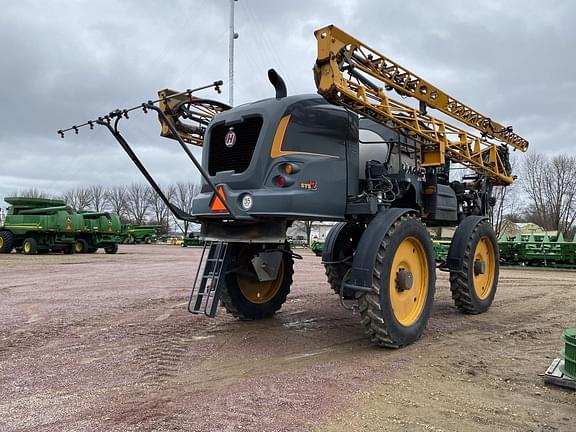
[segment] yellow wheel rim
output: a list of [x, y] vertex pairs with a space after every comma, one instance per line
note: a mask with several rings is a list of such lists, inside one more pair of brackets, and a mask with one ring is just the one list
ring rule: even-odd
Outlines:
[[276, 280], [260, 282], [253, 279], [237, 275], [237, 281], [240, 290], [246, 299], [252, 303], [257, 304], [261, 304], [266, 303], [273, 299], [278, 292], [283, 282], [284, 274], [284, 259], [282, 259], [278, 270], [278, 272]]
[[80, 242], [76, 242], [75, 245], [75, 252], [78, 253], [82, 252], [82, 244]]
[[[494, 280], [496, 264], [494, 246], [489, 237], [484, 236], [480, 238], [474, 253], [473, 274], [473, 280], [474, 290], [477, 297], [482, 300], [486, 299], [490, 294], [492, 290]], [[484, 267], [481, 272], [480, 267]], [[483, 266], [479, 264], [484, 262]]]
[[2, 249], [4, 245], [4, 238], [0, 236], [0, 249]]
[[25, 253], [30, 253], [31, 250], [31, 246], [29, 242], [27, 240], [25, 243], [24, 241], [23, 249]]
[[[404, 326], [410, 326], [417, 322], [421, 315], [425, 305], [428, 293], [429, 278], [429, 274], [428, 262], [426, 252], [421, 242], [416, 237], [407, 237], [400, 244], [395, 253], [390, 271], [390, 279], [389, 288], [391, 304], [394, 315], [397, 321]], [[400, 279], [402, 273], [411, 275], [411, 283], [408, 287], [404, 285]]]

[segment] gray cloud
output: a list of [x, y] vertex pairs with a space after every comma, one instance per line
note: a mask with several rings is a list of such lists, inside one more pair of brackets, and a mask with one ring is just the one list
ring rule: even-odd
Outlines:
[[[223, 0], [139, 1], [24, 1], [4, 3], [0, 21], [0, 96], [2, 100], [0, 136], [0, 197], [33, 186], [56, 194], [74, 186], [99, 182], [111, 184], [144, 180], [104, 129], [61, 140], [55, 134], [56, 129], [84, 121], [119, 107], [129, 106], [154, 97], [158, 88], [182, 89], [202, 85], [217, 79], [227, 79], [228, 2]], [[458, 1], [396, 2], [373, 0], [293, 1], [286, 3], [263, 0], [240, 0], [236, 5], [236, 28], [240, 35], [236, 47], [236, 104], [271, 96], [272, 90], [266, 79], [266, 70], [273, 66], [286, 78], [290, 93], [315, 92], [311, 69], [317, 52], [312, 30], [333, 22], [455, 96], [505, 124], [512, 124], [516, 131], [530, 140], [533, 151], [573, 153], [576, 85], [576, 56], [572, 55], [576, 39], [576, 2], [506, 1], [462, 2]], [[124, 126], [127, 134], [137, 143], [143, 158], [164, 183], [198, 177], [175, 143], [160, 138], [155, 117], [136, 114]], [[226, 84], [221, 99], [228, 100]]]

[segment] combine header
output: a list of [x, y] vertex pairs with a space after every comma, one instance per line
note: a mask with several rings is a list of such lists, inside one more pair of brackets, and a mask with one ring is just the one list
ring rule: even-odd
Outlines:
[[[295, 220], [326, 220], [338, 222], [327, 236], [322, 255], [330, 288], [342, 298], [356, 300], [362, 323], [374, 343], [392, 348], [407, 345], [418, 339], [426, 326], [434, 300], [436, 273], [433, 245], [425, 226], [458, 226], [449, 249], [446, 270], [450, 272], [450, 288], [456, 306], [464, 313], [478, 314], [487, 311], [494, 298], [498, 282], [499, 262], [497, 243], [489, 218], [493, 204], [492, 190], [495, 185], [506, 186], [514, 181], [508, 157], [509, 146], [525, 152], [528, 142], [507, 128], [474, 110], [368, 46], [332, 25], [315, 32], [318, 50], [314, 73], [318, 94], [288, 96], [284, 80], [272, 69], [267, 74], [275, 90], [275, 97], [232, 108], [216, 101], [199, 98], [192, 93], [210, 87], [218, 88], [221, 82], [186, 92], [160, 91], [160, 98], [126, 110], [118, 110], [83, 125], [105, 125], [177, 217], [201, 224], [201, 238], [207, 241], [190, 300], [189, 311], [214, 316], [219, 302], [238, 319], [259, 319], [272, 316], [285, 302], [292, 282], [294, 255], [287, 241], [286, 230]], [[175, 139], [202, 174], [203, 183], [190, 215], [170, 203], [120, 133], [117, 125], [135, 108], [158, 113], [163, 136]], [[459, 128], [428, 114], [433, 108], [463, 124]], [[453, 166], [469, 168], [470, 173], [461, 180], [449, 178]], [[417, 102], [417, 109], [388, 97], [392, 91]], [[202, 164], [198, 163], [188, 145], [203, 145]], [[82, 125], [59, 131], [61, 135], [70, 130], [77, 132]], [[478, 136], [463, 128], [477, 129]]]

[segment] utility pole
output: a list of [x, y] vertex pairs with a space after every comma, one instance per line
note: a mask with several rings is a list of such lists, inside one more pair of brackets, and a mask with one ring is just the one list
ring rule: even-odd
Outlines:
[[229, 46], [229, 105], [233, 107], [234, 91], [234, 42], [238, 37], [238, 33], [235, 32], [234, 27], [234, 3], [239, 0], [230, 0], [230, 23]]

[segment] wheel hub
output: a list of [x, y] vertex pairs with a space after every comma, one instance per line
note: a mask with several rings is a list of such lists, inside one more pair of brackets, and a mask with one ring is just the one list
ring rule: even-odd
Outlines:
[[482, 300], [488, 298], [492, 290], [495, 275], [496, 259], [494, 248], [495, 247], [487, 236], [482, 236], [478, 242], [474, 254], [474, 262], [472, 266], [473, 275], [473, 288], [478, 298]]
[[399, 324], [405, 326], [410, 326], [417, 322], [423, 312], [427, 297], [429, 280], [428, 279], [428, 265], [426, 252], [423, 245], [419, 239], [412, 236], [408, 236], [399, 244], [394, 254], [390, 271], [389, 284], [389, 290], [390, 300], [394, 315]]
[[[281, 288], [284, 278], [284, 261], [283, 258], [280, 262], [276, 277], [276, 279], [267, 281], [259, 281], [258, 278], [253, 275], [247, 276], [237, 272], [237, 282], [240, 290], [246, 299], [250, 302], [256, 304], [263, 304], [272, 300]], [[245, 255], [240, 258], [240, 263], [246, 263], [250, 258]]]
[[408, 271], [404, 269], [400, 269], [396, 275], [396, 284], [398, 291], [404, 291], [409, 290], [413, 287], [414, 278], [412, 272]]
[[478, 260], [474, 262], [474, 274], [477, 275], [485, 274], [486, 272], [486, 262], [482, 260]]

